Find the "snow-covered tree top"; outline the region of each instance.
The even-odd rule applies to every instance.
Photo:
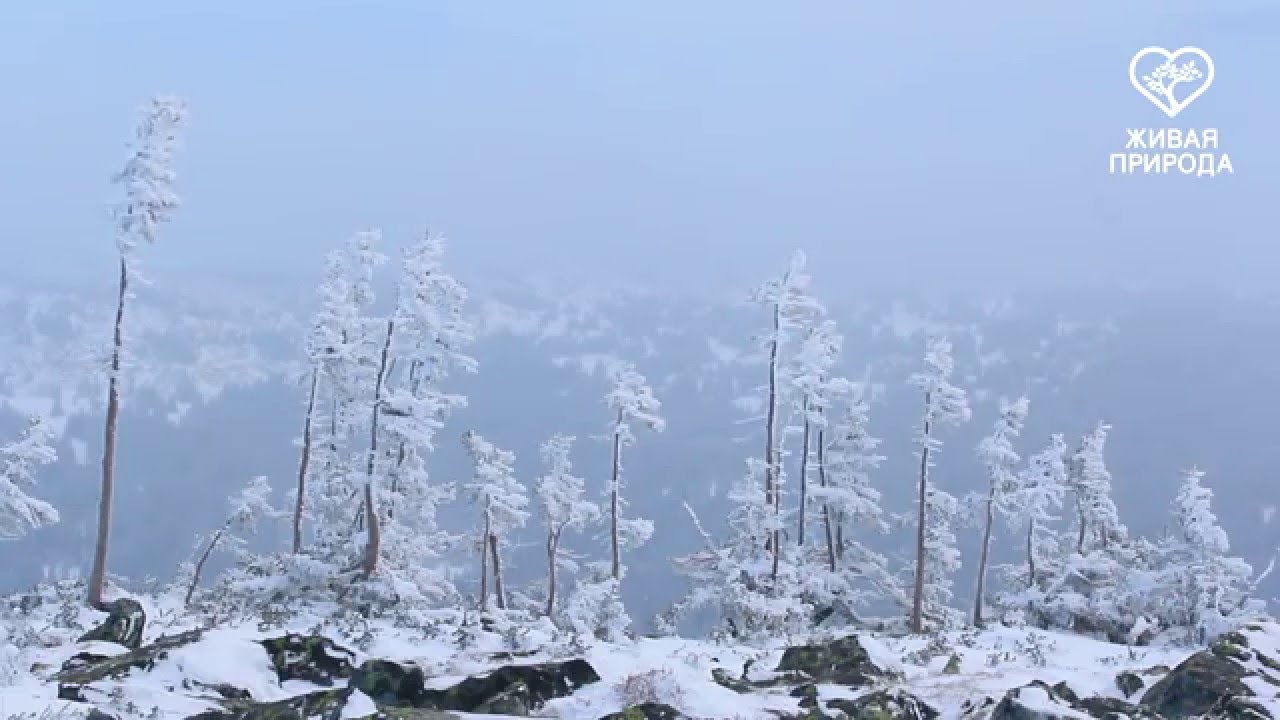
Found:
[[[925,393],[926,403],[924,422],[931,427],[939,423],[957,424],[968,421],[971,415],[965,390],[951,384],[950,377],[954,369],[954,362],[951,355],[952,345],[946,337],[934,334],[927,341],[923,370],[911,376],[910,383]]]
[[[59,522],[59,514],[52,505],[27,495],[24,489],[35,485],[35,471],[40,466],[55,462],[57,458],[55,450],[50,444],[55,436],[53,428],[41,417],[33,417],[20,439],[0,448],[0,539],[11,539],[24,536],[28,531]]]
[[[630,363],[620,362],[613,364],[609,371],[611,388],[606,397],[606,402],[614,417],[611,423],[611,430],[621,436],[624,442],[628,444],[634,440],[631,430],[631,423],[637,421],[654,431],[661,432],[665,427],[665,419],[659,415],[661,404],[654,394],[645,377]]]
[[[1174,513],[1181,539],[1190,546],[1202,551],[1215,554],[1225,554],[1229,549],[1229,540],[1226,531],[1219,525],[1218,520],[1211,507],[1213,494],[1212,490],[1202,484],[1204,472],[1194,467],[1184,473],[1184,479],[1174,502]]]
[[[145,107],[131,147],[133,153],[113,180],[124,188],[124,198],[113,210],[117,226],[117,245],[122,255],[129,256],[140,241],[150,244],[155,242],[159,224],[169,220],[180,201],[174,190],[173,156],[178,145],[178,134],[186,123],[187,109],[185,102],[178,98],[161,96],[155,98]]]
[[[541,445],[540,452],[543,460],[548,466],[547,473],[540,478],[536,490],[551,529],[566,527],[579,530],[598,517],[599,510],[596,505],[583,499],[585,488],[585,480],[573,474],[570,456],[575,438],[558,433]]]

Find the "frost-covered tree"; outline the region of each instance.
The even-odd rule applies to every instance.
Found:
[[[269,500],[272,490],[266,476],[259,476],[250,480],[229,502],[230,512],[223,524],[209,537],[204,549],[192,570],[190,582],[184,600],[184,605],[189,605],[200,580],[205,565],[220,543],[231,547],[233,551],[240,551],[246,543],[244,535],[256,531],[258,521],[279,515]]]
[[[816,322],[804,331],[795,353],[789,358],[786,368],[786,384],[801,425],[801,437],[799,477],[799,498],[797,544],[804,547],[808,538],[811,462],[814,458],[813,445],[815,438],[818,444],[816,462],[819,475],[823,473],[822,460],[827,414],[836,397],[848,384],[843,378],[833,378],[832,371],[841,351],[842,339],[832,322],[824,320]]]
[[[977,452],[987,472],[988,486],[984,504],[983,531],[977,576],[973,620],[975,626],[982,627],[986,577],[992,532],[997,508],[1005,503],[1008,496],[1017,486],[1017,467],[1021,460],[1012,443],[1023,430],[1029,409],[1029,400],[1024,396],[1012,401],[1002,400],[1000,415],[992,433],[980,442]]]
[[[809,293],[810,277],[805,271],[806,259],[804,253],[797,251],[792,257],[786,271],[779,277],[771,279],[752,292],[751,301],[767,310],[770,318],[768,328],[756,336],[756,345],[766,358],[768,373],[767,382],[763,389],[764,403],[765,445],[763,457],[763,488],[766,504],[772,507],[775,516],[781,516],[782,453],[779,415],[784,406],[786,353],[789,346],[802,336],[804,329],[812,327],[822,308]],[[770,551],[772,558],[771,574],[776,578],[781,558],[780,540],[782,524],[779,518],[775,518],[773,531],[764,541],[764,546]]]
[[[16,441],[0,447],[0,540],[16,539],[29,532],[59,522],[59,513],[52,505],[27,494],[28,490],[35,486],[37,468],[57,461],[56,451],[51,444],[54,438],[53,428],[40,416],[31,417],[21,437]]]
[[[622,517],[626,502],[622,496],[623,484],[622,449],[636,443],[632,427],[636,422],[658,433],[665,427],[665,420],[659,415],[661,405],[644,377],[629,363],[617,363],[610,370],[611,388],[605,399],[612,417],[609,433],[612,447],[609,499],[611,564],[611,578],[620,583],[624,569],[621,560],[622,550],[636,547],[646,541],[652,533],[652,525],[648,520]]]
[[[954,497],[936,488],[930,477],[933,460],[942,445],[936,437],[938,426],[946,424],[958,425],[969,420],[970,412],[965,391],[949,382],[954,368],[950,343],[945,337],[933,336],[928,338],[923,371],[913,375],[910,381],[923,395],[924,409],[915,439],[919,452],[917,534],[913,596],[910,623],[913,632],[923,632],[926,607],[930,599],[944,604],[950,595],[948,573],[958,568],[959,555],[950,525],[958,506]]]
[[[1091,545],[1105,550],[1111,542],[1123,542],[1127,537],[1127,529],[1121,522],[1112,496],[1111,475],[1106,466],[1104,452],[1110,426],[1100,422],[1083,438],[1079,447],[1072,457],[1068,466],[1068,485],[1073,492],[1077,518],[1077,537],[1076,552],[1084,554]]]
[[[1170,623],[1188,628],[1195,640],[1203,642],[1230,629],[1260,612],[1264,605],[1251,597],[1253,570],[1242,558],[1230,556],[1230,540],[1212,509],[1212,490],[1202,483],[1204,472],[1194,468],[1186,473],[1173,504],[1173,533],[1164,541],[1166,559],[1162,576],[1162,596],[1172,605]]]
[[[1067,485],[1066,446],[1062,434],[1053,434],[1047,447],[1031,457],[1028,467],[1016,477],[1016,483],[1002,507],[1005,515],[1018,526],[1025,526],[1025,583],[1028,588],[1037,587],[1039,576],[1038,570],[1054,561],[1050,555],[1058,550],[1057,537],[1052,525],[1059,519],[1054,511],[1061,508]]]
[[[542,459],[548,467],[547,472],[539,479],[536,489],[547,528],[546,548],[548,563],[548,585],[546,605],[546,615],[552,617],[555,611],[558,582],[557,571],[561,566],[573,570],[572,562],[561,550],[561,540],[565,530],[579,531],[599,518],[599,507],[584,498],[585,484],[583,479],[574,475],[570,456],[574,440],[572,436],[556,434],[540,447]]]
[[[513,453],[498,448],[476,433],[468,431],[462,439],[475,468],[472,479],[466,486],[470,499],[481,509],[479,550],[481,563],[480,607],[488,608],[490,564],[491,558],[496,608],[506,609],[500,548],[507,543],[509,531],[524,525],[528,517],[529,498],[523,485],[515,478]]]
[[[466,405],[466,397],[444,391],[445,380],[455,371],[475,372],[476,362],[464,351],[473,340],[473,329],[463,313],[467,297],[466,288],[443,268],[444,238],[427,233],[404,253],[397,308],[392,319],[396,339],[391,351],[397,372],[387,379],[382,396],[381,411],[383,440],[380,461],[385,469],[385,500],[379,511],[383,517],[383,552],[399,575],[412,577],[419,590],[437,598],[454,594],[446,577],[424,560],[440,556],[454,540],[437,525],[437,507],[454,496],[452,485],[432,480],[426,466],[426,457],[434,451],[434,439],[452,412]]]
[[[137,246],[141,243],[155,244],[160,224],[168,221],[178,205],[178,198],[174,191],[173,157],[178,143],[178,134],[186,121],[187,110],[184,101],[170,97],[157,97],[145,108],[131,148],[131,154],[123,168],[114,178],[123,191],[123,198],[114,209],[116,243],[119,253],[119,273],[111,356],[107,379],[108,384],[97,535],[92,566],[88,582],[88,603],[95,608],[104,609],[103,594],[111,528],[117,431],[120,403],[121,372],[125,362],[126,333],[124,323],[126,301],[131,297],[131,281],[135,279]]]
[[[885,558],[853,535],[854,531],[881,533],[889,532],[889,523],[881,504],[881,493],[872,485],[871,476],[885,458],[877,453],[881,441],[869,432],[871,397],[869,385],[864,382],[849,384],[841,393],[847,396],[847,403],[829,433],[819,431],[818,461],[820,484],[813,490],[814,500],[821,504],[826,545],[825,552],[826,567],[833,596],[828,603],[851,609],[867,599],[887,599],[906,608],[908,601],[888,568]]]

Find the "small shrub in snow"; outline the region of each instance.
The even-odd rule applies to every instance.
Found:
[[[646,703],[660,703],[679,708],[683,705],[685,699],[683,691],[674,672],[666,668],[659,668],[630,675],[618,682],[616,686],[617,693],[625,708]]]

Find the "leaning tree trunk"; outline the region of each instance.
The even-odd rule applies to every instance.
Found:
[[[561,528],[552,528],[548,533],[546,544],[548,563],[548,593],[545,613],[547,617],[552,617],[556,599],[557,577],[557,562],[558,550]]]
[[[369,578],[376,572],[378,559],[380,554],[381,532],[373,489],[376,454],[377,454],[381,395],[394,329],[394,320],[388,320],[386,336],[381,355],[379,367],[375,382],[373,406],[371,416],[370,447],[367,461],[365,491],[365,519],[367,531],[367,540],[364,555],[362,571],[365,577]]]
[[[305,503],[305,486],[310,462],[312,439],[312,428],[318,381],[318,368],[313,369],[303,432],[302,445],[292,529],[292,551],[295,555],[300,552],[302,543],[302,519]]]
[[[621,431],[620,427],[623,421],[623,412],[619,410],[613,435],[612,452],[612,465],[610,486],[611,542],[611,566],[612,576],[615,581],[620,581],[621,575],[621,563],[619,530],[620,518],[620,471]]]
[[[931,429],[929,421],[926,416],[923,427],[918,495],[918,518],[915,577],[912,609],[910,621],[912,633],[923,633],[923,619],[926,561],[926,550],[925,545],[927,516],[926,507],[928,484],[928,473],[929,441]],[[931,399],[926,392],[925,403],[929,407]]]
[[[1036,569],[1033,546],[1033,540],[1035,529],[1035,518],[1033,517],[1028,521],[1027,550],[1028,574],[1028,588],[1034,588],[1036,584]]]
[[[490,532],[489,539],[489,548],[492,556],[494,576],[494,590],[496,598],[496,605],[498,609],[505,610],[507,606],[503,578],[501,562],[498,544],[498,538],[496,534]]]
[[[975,627],[982,627],[983,623],[982,611],[985,588],[985,580],[988,562],[993,521],[993,510],[996,493],[996,487],[994,482],[989,491],[985,509],[985,521],[976,588],[976,594],[973,615],[973,623]]]
[[[805,419],[803,428],[800,471],[800,508],[798,526],[798,546],[803,547],[806,542],[807,525],[808,470],[811,424],[808,418],[808,409],[809,401],[806,397],[803,403]]]
[[[836,560],[837,560],[832,513],[829,501],[823,500],[823,519],[825,539],[827,548],[828,568],[830,572],[834,573],[837,567]],[[817,434],[817,456],[820,486],[825,489],[829,486],[826,473],[826,464],[824,430],[820,428]]]
[[[778,337],[781,321],[781,306],[775,302],[773,317],[773,338],[770,344],[765,437],[765,483],[766,505],[778,508],[777,497],[780,493],[777,484],[777,463],[775,442],[777,418],[777,391]],[[766,550],[773,552],[773,563],[772,576],[776,581],[778,564],[778,533],[776,529],[766,542]]]
[[[230,526],[229,521],[213,535],[194,568],[192,578],[187,592],[184,599],[184,607],[189,606],[192,597],[197,586],[204,567],[212,552]]]
[[[113,337],[113,348],[108,385],[108,395],[104,435],[104,445],[101,468],[101,483],[97,534],[92,567],[88,584],[88,603],[96,609],[107,611],[103,601],[103,593],[111,524],[114,487],[114,477],[119,409],[119,378],[123,348],[123,317],[128,285],[128,270],[126,258],[122,255],[120,259],[119,287]]]
[[[484,526],[480,546],[481,573],[480,578],[481,583],[480,588],[480,608],[482,612],[488,609],[488,582],[489,578],[488,559],[489,558],[488,547],[489,539],[492,525],[491,516],[486,508],[484,520]]]

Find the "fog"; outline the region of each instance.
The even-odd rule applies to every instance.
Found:
[[[682,288],[751,283],[798,246],[808,249],[829,284],[856,289],[1212,286],[1234,290],[1269,288],[1277,213],[1276,85],[1268,69],[1280,63],[1280,4],[1268,2],[993,3],[912,8],[893,3],[497,3],[457,2],[295,3],[8,2],[0,28],[0,155],[5,159],[0,201],[7,275],[54,278],[98,277],[115,252],[103,211],[137,105],[159,90],[187,98],[193,119],[178,166],[184,208],[148,259],[154,275],[313,280],[321,252],[354,230],[375,225],[399,242],[429,226],[451,236],[462,275],[476,279],[557,276],[576,283],[644,282]],[[1124,149],[1127,127],[1218,128],[1236,173],[1216,178],[1108,174],[1108,155]],[[1218,67],[1212,89],[1171,122],[1129,86],[1127,64],[1136,49],[1149,45],[1204,47]]]

